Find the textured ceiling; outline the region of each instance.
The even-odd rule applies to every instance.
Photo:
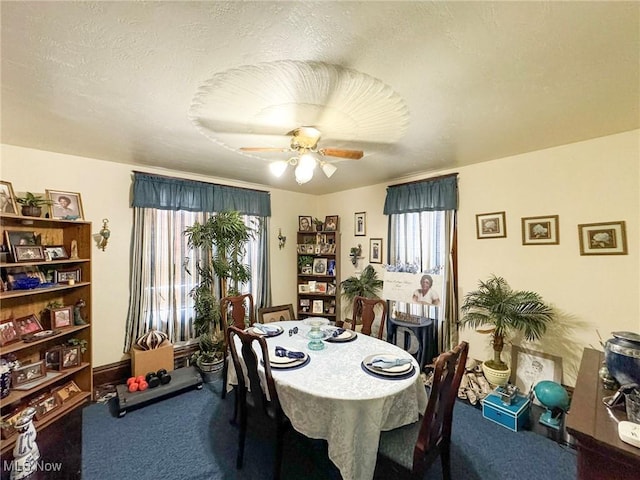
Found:
[[[117,162],[168,168],[318,194],[397,179],[412,174],[460,166],[634,129],[640,127],[640,2],[58,2],[1,2],[2,79],[1,142]],[[289,157],[286,153],[253,154],[239,153],[238,146],[288,146],[287,132],[314,118],[324,120],[321,146],[362,149],[366,155],[359,161],[337,161],[338,172],[329,180],[318,172],[310,183],[298,186],[291,170],[278,180],[269,175],[268,162]],[[353,88],[355,97],[332,95],[357,78],[372,78],[372,84],[386,85],[409,113],[374,139],[363,134],[359,121],[344,114],[350,101],[359,118],[384,118],[377,101],[362,101],[374,92]],[[193,105],[217,78],[234,84],[229,72],[256,70],[263,74],[260,81],[251,81],[245,95],[236,91],[238,103],[210,104],[208,112],[214,120],[205,136],[194,119]],[[292,82],[275,75],[265,79],[264,74],[273,65],[291,65],[297,62],[316,62],[342,73],[328,83]],[[288,118],[275,121],[273,104],[283,105],[286,97]]]

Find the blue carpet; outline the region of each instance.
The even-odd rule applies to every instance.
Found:
[[[259,425],[257,429],[248,433],[244,466],[241,471],[236,471],[237,428],[229,424],[233,407],[233,396],[220,400],[221,383],[206,384],[202,390],[192,390],[130,412],[122,418],[116,418],[114,404],[93,404],[83,409],[82,464],[82,480],[159,479],[221,480],[232,479],[268,479],[272,476],[274,435],[268,425]],[[527,431],[515,433],[483,418],[479,409],[458,402],[455,407],[452,446],[452,478],[468,480],[489,479],[572,480],[576,478],[575,452],[533,432]],[[324,480],[340,478],[337,470],[326,456],[326,442],[309,439],[292,430],[285,435],[285,460],[282,471],[284,480]],[[442,479],[440,465],[437,461],[427,473],[425,479]]]

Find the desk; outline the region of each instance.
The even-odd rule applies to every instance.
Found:
[[[406,322],[387,316],[387,341],[396,345],[397,337],[397,331],[398,327],[402,327],[406,328],[414,333],[418,340],[419,348],[416,355],[421,370],[437,355],[434,343],[435,336],[434,329],[435,320],[421,316],[419,323]],[[409,337],[405,336],[405,343],[404,347],[407,351],[409,347]]]
[[[588,348],[584,350],[569,413],[566,418],[566,428],[576,439],[578,453],[577,458],[577,478],[581,480],[638,480],[640,473],[640,449],[620,441],[617,431],[618,422],[627,418],[624,408],[610,410],[602,402],[602,398],[614,393],[603,389],[598,374],[604,354],[596,350]]]
[[[302,368],[290,370],[272,370],[281,406],[295,429],[308,437],[327,440],[329,457],[339,469],[344,480],[372,480],[375,468],[380,432],[393,429],[416,421],[426,408],[427,395],[418,371],[411,378],[402,380],[391,380],[374,377],[364,372],[361,367],[361,360],[369,354],[386,353],[411,359],[409,354],[396,346],[359,333],[355,341],[343,343],[325,343],[326,347],[323,351],[311,351],[306,347],[308,340],[303,336],[310,328],[299,321],[287,321],[268,324],[282,326],[286,332],[276,337],[266,338],[270,349],[277,345],[306,352],[310,357],[310,363]],[[228,383],[237,383],[232,361],[229,370]],[[295,326],[299,328],[300,334],[289,336],[288,330]],[[414,367],[419,367],[413,358]]]

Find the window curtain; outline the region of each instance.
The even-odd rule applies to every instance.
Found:
[[[219,185],[202,182],[135,172],[133,182],[133,199],[134,221],[132,236],[130,296],[124,352],[128,352],[137,338],[153,328],[165,332],[173,343],[194,338],[193,321],[193,301],[188,294],[197,283],[195,264],[202,259],[202,253],[189,250],[183,231],[197,221],[201,223],[217,211],[236,210],[244,214],[244,222],[253,226],[259,225],[255,241],[250,242],[245,262],[252,266],[252,282],[244,288],[250,288],[255,300],[256,307],[271,304],[271,294],[269,284],[268,233],[268,218],[270,214],[270,196],[268,192]]]
[[[384,213],[389,215],[388,254],[390,264],[417,268],[418,272],[444,275],[444,293],[440,307],[398,302],[391,309],[415,315],[438,319],[437,338],[438,353],[447,350],[458,342],[457,326],[458,321],[456,235],[457,187],[457,174],[423,181],[388,187],[385,202]]]

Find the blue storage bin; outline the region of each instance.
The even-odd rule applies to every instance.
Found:
[[[530,402],[528,398],[524,396],[516,396],[513,400],[511,405],[505,405],[497,394],[491,393],[482,401],[482,407],[483,417],[501,425],[508,429],[516,432],[520,430],[527,424],[529,417]]]

